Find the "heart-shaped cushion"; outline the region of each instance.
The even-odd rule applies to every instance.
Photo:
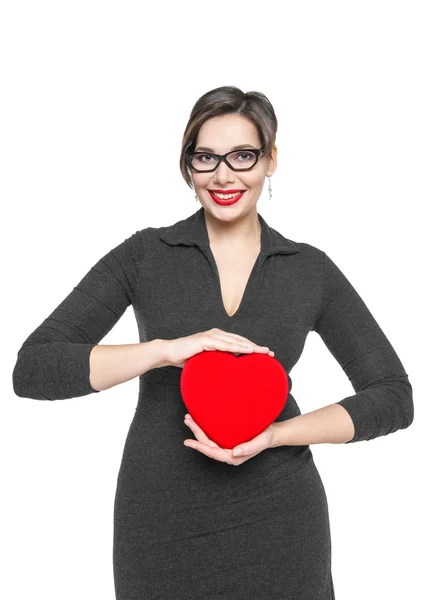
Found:
[[[216,351],[204,351],[193,356],[185,362],[180,379],[180,387],[183,400],[188,412],[208,437],[222,448],[232,449],[237,445],[251,440],[265,430],[279,415],[285,406],[288,394],[288,378],[284,368],[278,360],[265,354],[258,353],[235,355],[230,352]]]

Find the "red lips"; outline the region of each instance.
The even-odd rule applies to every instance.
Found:
[[[236,196],[232,198],[228,199],[223,199],[216,196],[214,192],[210,190],[208,190],[211,197],[214,202],[219,205],[230,205],[234,204],[239,201],[241,197],[242,197],[246,190],[243,191]],[[236,192],[226,192],[229,193],[238,193]],[[222,193],[227,193],[225,192],[219,192]]]
[[[207,190],[217,193],[228,194],[241,192],[246,190],[237,189],[227,190],[217,189],[213,189],[211,190]]]

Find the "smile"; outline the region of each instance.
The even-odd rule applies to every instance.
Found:
[[[232,190],[227,193],[221,193],[218,191],[215,192],[211,190],[207,190],[210,194],[213,201],[220,205],[230,205],[234,204],[239,201],[239,200],[244,194],[247,190]]]

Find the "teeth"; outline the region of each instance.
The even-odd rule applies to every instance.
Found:
[[[233,194],[223,194],[215,192],[214,191],[215,196],[216,196],[221,199],[228,199],[233,198],[240,194],[242,192],[238,192]]]

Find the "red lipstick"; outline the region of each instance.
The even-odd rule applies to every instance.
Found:
[[[236,193],[244,191],[245,190],[239,189],[232,189],[228,190],[222,189],[214,189],[210,190],[207,191],[209,191],[221,193],[226,194]]]
[[[237,203],[247,190],[208,190],[213,201],[217,204],[223,206],[228,206]],[[218,192],[224,194],[238,193],[235,197],[228,199],[222,199],[216,196],[214,192]]]

